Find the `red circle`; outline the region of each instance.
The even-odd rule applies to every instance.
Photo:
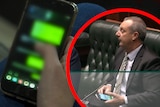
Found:
[[[69,49],[67,56],[66,67],[66,73],[67,79],[70,89],[71,90],[73,95],[76,100],[80,105],[81,107],[85,107],[85,106],[80,100],[80,99],[77,94],[72,84],[70,73],[70,59],[72,51],[73,48],[77,40],[80,35],[90,24],[99,19],[110,14],[122,12],[127,12],[139,14],[147,17],[151,19],[157,23],[160,24],[160,19],[159,19],[153,15],[144,11],[138,9],[130,8],[116,8],[114,9],[108,10],[101,13],[95,16],[86,22],[78,31],[74,37],[70,46]]]

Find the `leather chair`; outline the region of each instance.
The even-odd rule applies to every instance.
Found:
[[[87,64],[85,70],[81,72],[81,80],[79,87],[78,94],[81,99],[85,98],[89,94],[95,90],[104,83],[109,76],[109,71],[112,65],[112,63],[114,59],[116,50],[118,47],[118,40],[115,34],[118,29],[119,25],[119,23],[116,23],[103,20],[98,20],[91,25],[89,31],[89,36],[88,40],[90,44],[90,50],[88,55]],[[147,34],[144,42],[149,48],[155,52],[160,56],[160,32],[159,30],[151,29],[147,29]]]

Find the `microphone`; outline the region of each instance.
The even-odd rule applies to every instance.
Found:
[[[82,101],[85,100],[93,94],[100,88],[105,85],[108,81],[104,81],[103,84],[102,84],[97,88],[86,96],[82,99]]]

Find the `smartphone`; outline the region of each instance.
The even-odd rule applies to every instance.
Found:
[[[111,100],[113,98],[110,96],[105,94],[97,93],[94,95],[99,99],[103,101]]]
[[[28,0],[21,19],[13,44],[11,48],[6,66],[1,81],[1,87],[4,93],[11,96],[19,98],[19,99],[27,101],[32,103],[36,103],[36,98],[37,94],[38,84],[39,81],[41,76],[40,76],[44,66],[44,61],[42,57],[34,50],[34,47],[35,43],[40,42],[47,43],[53,45],[57,47],[57,52],[60,57],[63,52],[66,38],[70,35],[75,18],[78,11],[77,6],[75,3],[63,0]]]

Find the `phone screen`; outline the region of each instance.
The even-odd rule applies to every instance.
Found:
[[[111,96],[104,94],[98,93],[94,95],[99,99],[104,101],[111,100],[113,98]]]
[[[27,6],[22,19],[18,30],[12,47],[10,53],[6,67],[5,72],[3,76],[2,83],[2,89],[6,90],[9,92],[18,94],[24,92],[18,92],[26,89],[28,93],[28,90],[33,90],[37,90],[38,84],[39,79],[40,81],[40,75],[43,69],[44,65],[44,61],[41,57],[34,49],[34,45],[36,42],[40,42],[47,43],[53,45],[57,47],[58,54],[60,54],[63,49],[64,42],[66,37],[69,33],[68,33],[71,29],[75,14],[74,11],[74,7],[70,5],[63,3],[61,3],[61,7],[59,2],[53,2],[53,4],[44,2],[46,3],[41,2],[37,3],[33,2],[35,3],[29,3]]]

